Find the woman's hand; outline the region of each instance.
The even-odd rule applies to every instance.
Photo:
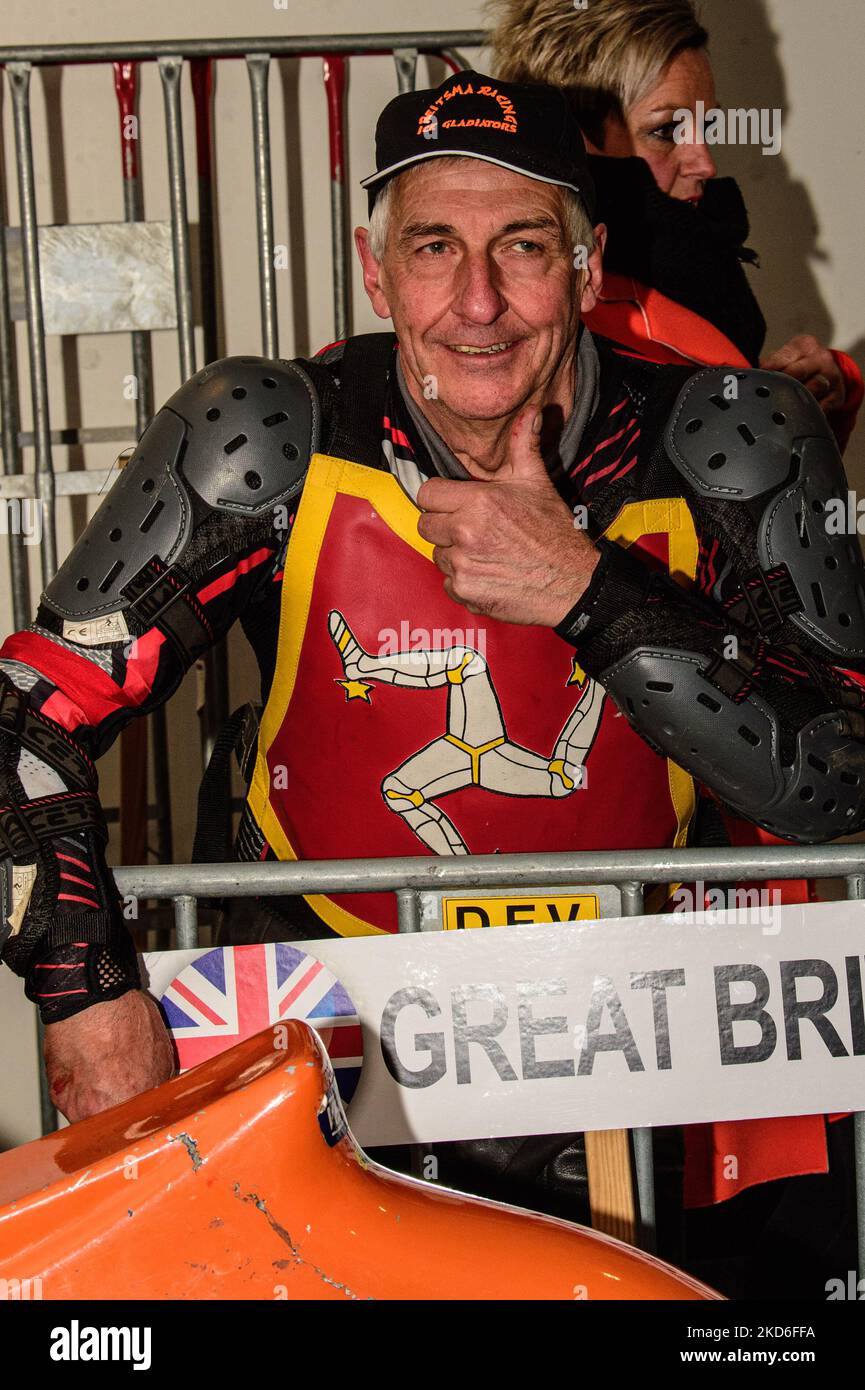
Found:
[[[760,365],[763,369],[785,373],[802,382],[818,401],[825,414],[829,414],[842,408],[846,400],[846,387],[843,375],[831,351],[811,335],[799,335],[761,361]]]

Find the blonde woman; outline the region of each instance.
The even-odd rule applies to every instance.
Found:
[[[806,384],[820,402],[843,449],[848,442],[863,395],[862,375],[853,360],[803,333],[767,356],[764,352],[765,323],[742,265],[756,258],[744,245],[749,225],[742,195],[733,179],[719,178],[710,148],[704,142],[676,143],[674,112],[713,109],[717,103],[706,34],[691,0],[590,0],[585,9],[574,8],[573,0],[490,0],[487,10],[494,25],[492,72],[510,81],[551,83],[570,92],[590,154],[598,195],[599,220],[608,225],[604,291],[597,308],[586,318],[589,328],[659,362],[758,365],[788,373]]]

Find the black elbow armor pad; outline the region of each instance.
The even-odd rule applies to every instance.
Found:
[[[221,514],[229,527],[232,516],[261,518],[266,527],[278,506],[298,496],[311,454],[319,447],[320,419],[318,400],[310,379],[296,363],[237,356],[212,363],[186,382],[154,417],[119,478],[43,594],[43,615],[61,625],[64,637],[87,646],[120,641],[156,625],[191,658],[209,645],[208,633],[194,604],[180,602],[192,583],[188,567],[194,556],[193,533],[210,515]]]
[[[843,661],[865,658],[865,568],[856,535],[845,534],[838,519],[847,515],[848,485],[834,436],[814,397],[793,377],[765,371],[710,368],[693,375],[681,392],[667,427],[665,442],[669,456],[694,493],[715,503],[740,504],[748,510],[756,540],[759,570],[746,592],[759,628],[769,632],[784,617],[824,651]]]
[[[738,813],[783,838],[804,842],[826,841],[857,831],[865,825],[865,717],[857,711],[841,710],[818,714],[793,737],[782,730],[778,715],[756,689],[741,698],[743,670],[723,657],[708,663],[704,653],[639,646],[599,676],[627,718],[658,749],[708,785]]]

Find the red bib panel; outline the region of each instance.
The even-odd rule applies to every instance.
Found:
[[[249,807],[278,858],[304,859],[661,848],[683,843],[694,797],[689,777],[649,749],[596,684],[582,676],[570,646],[548,628],[518,626],[474,616],[447,597],[429,545],[417,535],[418,510],[392,475],[317,455],[311,465],[287,553],[276,673],[263,722]],[[655,525],[647,550],[677,550],[687,569],[697,553],[690,516],[678,500],[628,506],[608,534],[628,545]],[[309,898],[314,910],[343,935],[396,930],[396,905],[392,894]]]

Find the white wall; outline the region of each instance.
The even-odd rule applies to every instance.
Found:
[[[763,257],[755,285],[769,323],[772,346],[806,329],[854,353],[865,367],[865,282],[859,272],[865,152],[859,64],[865,47],[865,5],[849,0],[704,0],[722,105],[782,106],[785,120],[783,153],[773,160],[747,149],[720,151],[721,172],[739,176],[753,217],[751,243]],[[363,0],[288,0],[288,9],[276,9],[271,0],[204,0],[95,3],[91,0],[3,0],[0,41],[11,44],[206,36],[294,34],[482,27],[480,5],[466,0]],[[332,338],[328,167],[324,100],[318,59],[272,65],[270,88],[276,241],[291,246],[292,269],[278,274],[280,349],[283,355],[313,350]],[[111,69],[103,66],[33,72],[32,103],[39,220],[46,223],[120,220],[123,216]],[[260,348],[248,80],[242,59],[218,65],[216,135],[225,351],[256,351]],[[133,418],[121,388],[132,363],[125,335],[49,341],[52,425],[108,425]],[[31,1015],[10,972],[0,969],[0,1148],[36,1132]],[[371,58],[352,61],[349,94],[350,172],[354,220],[365,221],[365,197],[356,182],[371,169],[375,115],[396,89],[391,59]],[[154,65],[144,66],[140,123],[146,216],[168,218],[161,91]],[[171,722],[177,858],[186,858],[191,840],[191,794],[199,771],[188,732],[194,717],[194,694],[189,681],[173,702]],[[154,341],[157,403],[179,385],[176,340],[165,332]],[[254,676],[240,642],[232,645],[232,705],[254,691]],[[191,97],[183,84],[190,216],[196,218]],[[85,507],[61,503],[61,555],[85,517]],[[354,272],[356,331],[377,327]],[[9,98],[5,92],[2,115],[7,170],[14,170]],[[859,440],[848,457],[855,482],[863,488],[865,447]],[[107,466],[116,451],[108,446],[87,448],[87,466]],[[102,778],[108,799],[116,796],[116,757],[109,755]],[[25,428],[29,428],[23,326],[19,325]],[[81,455],[57,448],[56,467],[81,466]],[[421,64],[419,80],[441,80],[442,66]],[[9,189],[10,221],[17,223],[15,179]],[[0,594],[0,627],[9,628],[9,605]]]
[[[780,156],[764,158],[758,149],[733,147],[720,151],[720,170],[740,179],[750,211],[752,227],[750,243],[761,255],[761,268],[752,279],[768,322],[768,346],[777,346],[805,330],[850,353],[865,368],[865,284],[861,272],[865,178],[865,118],[861,103],[861,56],[865,48],[865,5],[853,0],[739,0],[702,0],[701,10],[710,35],[720,106],[780,108],[783,114],[783,142]],[[848,451],[847,464],[854,485],[865,491],[865,428],[860,428]]]

